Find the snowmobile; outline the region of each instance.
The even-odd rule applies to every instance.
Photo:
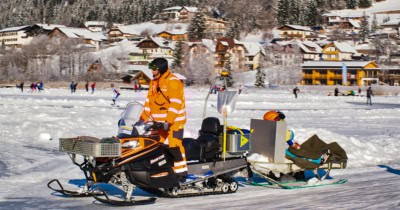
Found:
[[[59,150],[68,154],[73,162],[83,171],[87,181],[86,185],[79,191],[66,190],[56,178],[48,183],[49,188],[64,195],[73,197],[86,196],[92,196],[100,202],[113,205],[124,206],[150,204],[155,202],[155,197],[139,200],[135,200],[132,196],[133,191],[138,187],[157,196],[172,197],[182,197],[209,194],[232,193],[237,192],[238,184],[232,176],[235,173],[248,167],[244,154],[235,154],[222,160],[220,140],[222,129],[218,118],[210,117],[204,119],[197,139],[186,138],[182,141],[186,151],[186,156],[188,163],[188,175],[185,181],[175,173],[172,168],[176,154],[166,145],[160,142],[156,131],[163,125],[154,121],[142,125],[130,126],[137,122],[144,106],[137,102],[128,104],[120,119],[118,135],[114,137],[100,139],[88,136],[80,136],[72,138],[60,138]],[[124,192],[122,198],[114,198],[104,189],[102,184],[110,184],[119,188]]]

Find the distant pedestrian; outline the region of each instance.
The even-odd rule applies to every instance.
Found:
[[[139,81],[138,87],[139,93],[142,89],[142,87]]]
[[[75,85],[73,80],[70,84],[70,87],[71,93],[74,93],[74,87]]]
[[[367,105],[370,104],[368,105],[372,105],[372,102],[371,97],[374,96],[373,92],[371,87],[369,87],[366,92],[367,100]]]
[[[95,90],[96,82],[92,82],[94,83],[91,85],[92,94],[93,94]]]
[[[114,84],[111,84],[111,87],[114,95],[113,100],[112,98],[113,104],[111,104],[115,106],[116,105],[116,101],[117,99],[120,95],[119,91],[114,87]]]
[[[138,90],[138,85],[135,81],[134,87],[134,91],[137,92]]]
[[[43,81],[39,81],[41,82],[37,83],[37,87],[39,92],[42,90],[44,90],[44,85]]]
[[[32,94],[33,93],[35,89],[34,88],[34,83],[31,83],[30,87],[31,89]]]
[[[361,88],[359,86],[358,91],[359,96],[361,96],[361,92],[362,92]]]
[[[23,80],[20,84],[21,93],[22,91],[23,93],[24,84]]]
[[[37,87],[37,83],[33,83],[33,91],[36,92]]]
[[[338,96],[339,92],[339,89],[336,87],[334,91],[334,96]]]
[[[239,87],[238,94],[241,94],[242,90],[242,85],[240,83]]]
[[[75,90],[73,90],[75,93],[78,85],[78,82],[77,81],[74,85],[73,89]]]
[[[293,89],[293,93],[296,99],[297,99],[297,93],[301,91],[298,89],[300,88],[296,87]]]
[[[217,94],[218,89],[219,89],[217,85],[214,85],[214,90],[213,88],[214,94]]]
[[[85,86],[86,92],[90,91],[89,90],[89,82],[87,80]]]

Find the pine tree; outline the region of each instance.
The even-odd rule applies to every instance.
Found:
[[[346,0],[346,7],[349,9],[355,9],[357,6],[357,0]]]
[[[359,4],[358,4],[360,8],[367,8],[372,6],[371,0],[359,0]]]
[[[289,0],[289,5],[290,5],[289,9],[289,13],[290,15],[288,19],[289,19],[289,24],[293,24],[298,25],[300,21],[299,22],[300,14],[300,8],[299,1],[297,0]]]
[[[200,12],[197,12],[195,16],[193,18],[188,28],[188,34],[189,40],[199,40],[205,38],[205,32],[206,28],[205,23],[205,19],[204,15]]]
[[[289,16],[290,18],[289,11],[290,9],[289,0],[279,0],[278,5],[277,18],[278,24],[282,26],[282,25],[289,24]]]
[[[376,14],[374,14],[373,19],[371,25],[371,33],[375,33],[376,32],[378,28],[378,24]]]
[[[263,70],[259,67],[258,66],[256,76],[256,80],[254,85],[259,88],[265,88],[265,78],[266,76],[264,70]]]
[[[370,32],[369,29],[369,23],[365,12],[364,11],[361,22],[360,30],[359,34],[361,39],[363,40],[361,41],[365,41],[366,38],[368,38]]]
[[[180,40],[176,43],[175,48],[173,52],[173,56],[174,60],[173,61],[172,66],[175,67],[181,68],[182,67],[183,55],[183,42]]]
[[[238,26],[236,22],[233,22],[227,32],[225,36],[226,37],[232,39],[239,39],[239,33]]]
[[[228,77],[226,79],[227,85],[228,87],[232,87],[234,83],[234,82],[231,75],[232,75],[231,61],[230,60],[231,58],[230,53],[226,58],[226,60],[224,64],[224,71],[227,72],[228,72]]]
[[[317,2],[316,4],[315,0],[309,0],[308,5],[309,6],[305,9],[304,20],[305,25],[309,26],[313,26],[318,24],[318,17]]]

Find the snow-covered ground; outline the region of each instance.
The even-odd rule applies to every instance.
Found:
[[[400,209],[400,129],[400,96],[376,96],[372,98],[373,106],[366,105],[366,97],[342,97],[327,96],[327,91],[302,91],[296,100],[289,88],[285,90],[255,89],[247,88],[238,98],[234,113],[228,115],[228,124],[249,129],[251,119],[261,119],[265,112],[272,109],[278,109],[285,113],[288,127],[295,131],[295,140],[301,143],[314,134],[328,143],[336,141],[345,149],[349,158],[348,167],[344,170],[335,170],[330,173],[335,179],[346,178],[349,182],[340,185],[292,190],[284,190],[244,185],[234,194],[202,196],[177,199],[159,198],[155,204],[146,206],[126,207],[121,209],[174,209],[178,208],[191,209],[396,209]],[[53,193],[45,184],[56,177],[66,184],[71,179],[84,179],[83,175],[77,166],[73,165],[67,155],[58,151],[58,138],[63,137],[71,137],[83,135],[102,137],[107,137],[117,134],[117,122],[123,109],[111,108],[112,90],[98,90],[93,95],[82,91],[72,94],[66,89],[50,89],[37,93],[21,92],[14,88],[0,88],[0,184],[0,209],[108,209],[108,206],[94,202],[94,198],[66,198]],[[196,137],[201,123],[205,98],[208,89],[187,87],[186,94],[188,120],[185,131],[185,137]],[[122,89],[119,101],[121,108],[131,101],[144,102],[146,91],[137,92]],[[223,117],[216,111],[216,95],[211,95],[208,103],[207,116]],[[140,196],[151,196],[139,190],[134,193]],[[71,189],[77,186],[69,185]]]

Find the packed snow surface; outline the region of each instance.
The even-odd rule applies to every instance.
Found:
[[[261,119],[266,111],[274,109],[282,111],[286,116],[287,127],[295,132],[295,140],[301,143],[316,133],[326,143],[337,142],[346,150],[349,159],[347,168],[343,170],[334,170],[330,173],[334,179],[349,179],[346,184],[294,190],[273,189],[242,184],[235,194],[201,196],[177,199],[158,198],[156,204],[132,207],[136,209],[174,209],[178,208],[193,209],[278,209],[286,208],[301,209],[400,209],[400,130],[400,96],[373,96],[373,106],[366,105],[366,96],[328,96],[328,91],[302,90],[296,100],[289,87],[278,90],[247,88],[238,97],[234,112],[228,115],[228,125],[249,129],[251,119]],[[47,89],[39,93],[22,92],[14,88],[1,88],[0,93],[0,137],[2,145],[0,151],[0,209],[108,209],[109,206],[95,202],[93,198],[66,198],[52,192],[46,185],[51,179],[57,178],[69,188],[77,189],[77,184],[67,184],[85,178],[77,166],[73,165],[67,154],[58,151],[58,138],[63,137],[87,136],[104,137],[116,136],[118,120],[125,105],[132,101],[144,102],[147,91],[137,92],[130,90],[121,90],[121,96],[117,102],[121,107],[111,107],[112,89],[98,90],[93,94],[80,90],[73,94],[67,89]],[[185,93],[188,119],[185,130],[185,137],[196,138],[200,127],[208,89],[204,87],[186,87]],[[217,112],[217,95],[211,95],[207,104],[206,115],[219,117],[222,122],[222,115]],[[134,194],[139,197],[153,196],[138,189]]]

